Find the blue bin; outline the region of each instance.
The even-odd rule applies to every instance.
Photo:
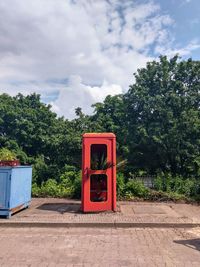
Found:
[[[0,216],[5,216],[8,218],[14,213],[29,206],[30,205],[31,197],[32,174],[32,167],[30,166],[18,166],[14,167],[0,167]]]

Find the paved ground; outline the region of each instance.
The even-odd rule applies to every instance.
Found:
[[[9,219],[10,220],[0,218],[0,225],[7,223],[12,223],[27,222],[35,224],[38,223],[46,223],[50,224],[57,223],[68,223],[72,225],[88,224],[92,223],[95,224],[106,223],[112,226],[128,225],[145,223],[152,224],[150,223],[159,224],[190,224],[195,223],[200,225],[200,206],[185,204],[163,203],[133,202],[118,202],[118,212],[114,213],[112,212],[92,214],[82,214],[80,211],[80,201],[75,201],[63,199],[54,199],[50,198],[48,199],[33,199],[30,208],[16,214]]]
[[[200,266],[200,230],[196,228],[194,229],[176,229],[128,228],[124,229],[82,228],[23,228],[0,228],[0,266],[3,267],[16,266],[14,267],[33,266],[90,266],[94,267],[101,266],[107,267],[108,266],[140,266],[144,267],[159,266],[186,266],[184,267]]]
[[[80,211],[80,201],[73,201],[62,199],[33,199],[31,207],[14,215],[9,220],[0,218],[0,267],[19,266],[90,266],[94,267],[99,266],[145,266],[187,266],[200,266],[200,228],[197,227],[200,222],[200,207],[193,205],[166,203],[130,202],[122,202],[118,203],[118,212],[114,213],[110,212],[95,214],[82,214]],[[84,227],[89,224],[96,224],[96,228]],[[66,226],[66,222],[76,227],[68,228],[62,226]],[[108,224],[110,228],[102,228],[104,222]],[[152,228],[153,223],[158,225]],[[149,227],[145,228],[145,222]],[[35,226],[32,229],[29,225]],[[129,228],[130,225],[136,228]],[[137,228],[133,225],[137,223]]]

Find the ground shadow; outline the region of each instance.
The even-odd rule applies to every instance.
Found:
[[[199,238],[197,239],[181,240],[174,240],[174,243],[180,244],[192,249],[194,249],[200,251],[200,240]]]
[[[0,215],[0,221],[1,219],[5,219],[8,218],[4,215]]]
[[[60,214],[69,213],[82,213],[81,210],[81,204],[77,203],[46,203],[37,207],[37,209],[42,210],[50,211],[54,211],[60,213]]]
[[[18,214],[19,212],[19,214],[25,210],[29,209],[27,208],[29,207],[24,207],[12,213],[10,217],[11,217]],[[0,219],[8,219],[6,215],[0,215]]]

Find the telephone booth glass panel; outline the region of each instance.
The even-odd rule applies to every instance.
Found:
[[[106,168],[107,160],[107,146],[104,144],[92,144],[91,147],[91,161],[90,159],[91,169],[94,170],[102,170]]]
[[[93,202],[102,202],[107,201],[107,175],[103,174],[94,174],[90,176],[90,200]]]

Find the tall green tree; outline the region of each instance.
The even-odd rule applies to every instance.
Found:
[[[93,105],[94,109],[94,114],[95,115],[91,116],[91,119],[94,123],[93,127],[95,127],[93,131],[100,132],[112,132],[116,134],[117,138],[117,143],[118,157],[120,154],[123,159],[127,156],[128,148],[126,140],[127,136],[127,128],[125,124],[126,118],[124,102],[123,95],[119,95],[113,96],[108,95],[105,99],[103,103],[97,103]]]
[[[179,61],[178,55],[168,60],[166,56],[161,56],[159,61],[154,61],[147,64],[146,68],[139,69],[135,77],[135,83],[131,85],[128,93],[124,95],[124,101],[126,106],[128,137],[128,145],[131,152],[129,155],[130,164],[139,168],[147,169],[150,173],[160,169],[170,171],[175,174],[178,173],[185,175],[193,174],[199,176],[200,164],[200,69],[200,62],[191,60],[183,61]]]

